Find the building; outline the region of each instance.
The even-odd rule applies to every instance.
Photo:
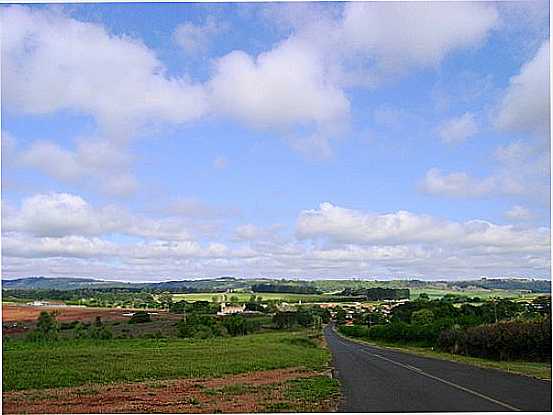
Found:
[[[227,305],[225,302],[221,303],[221,310],[216,314],[219,315],[229,315],[233,314],[242,313],[245,311],[245,306],[244,304],[240,305],[231,305],[233,304]]]
[[[39,301],[35,300],[35,301],[27,303],[27,305],[32,306],[39,306],[39,307],[43,306],[47,306],[50,304],[46,301]]]

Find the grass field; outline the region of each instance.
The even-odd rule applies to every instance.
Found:
[[[303,367],[307,369],[321,370],[329,363],[329,352],[310,339],[305,332],[274,332],[231,338],[219,338],[204,340],[169,340],[125,339],[101,341],[65,341],[43,344],[19,341],[5,342],[3,353],[3,391],[64,387],[92,384],[147,381],[180,378],[208,378],[231,374],[290,367]]]
[[[551,363],[522,361],[496,361],[488,359],[479,358],[435,351],[427,347],[420,347],[402,344],[379,341],[371,340],[364,340],[357,338],[348,337],[350,340],[361,343],[366,343],[375,346],[390,348],[411,353],[422,356],[458,362],[480,367],[489,368],[535,377],[541,379],[551,380]],[[342,333],[337,334],[344,336]]]
[[[185,293],[173,295],[173,301],[178,301],[182,300],[191,301],[216,301],[220,302],[225,301],[230,302],[232,297],[237,298],[237,302],[246,302],[254,295],[263,299],[261,300],[280,300],[286,302],[296,302],[300,301],[305,302],[329,301],[329,296],[314,294],[273,293],[244,293],[238,292],[236,293],[193,293],[189,294]]]
[[[265,300],[278,300],[286,302],[295,303],[301,301],[302,303],[319,302],[332,302],[332,298],[330,295],[278,293],[238,293],[209,293],[173,294],[173,300],[176,301],[184,300],[189,301],[216,301],[220,302],[225,301],[229,302],[233,296],[237,302],[247,302],[253,294]],[[411,295],[411,299],[416,299],[421,293],[425,293],[432,299],[438,299],[447,294],[454,294],[485,299],[492,297],[510,298],[521,298],[530,299],[540,295],[538,294],[522,294],[518,291],[498,290],[472,290],[458,291],[434,288],[427,288],[423,289],[410,289]]]
[[[434,288],[423,288],[421,289],[410,289],[411,299],[415,299],[422,293],[426,293],[430,299],[438,299],[447,294],[461,295],[471,297],[479,297],[482,299],[486,299],[492,297],[509,298],[520,298],[531,299],[544,294],[523,294],[519,291],[511,290],[513,291],[505,290],[469,290],[459,291]]]

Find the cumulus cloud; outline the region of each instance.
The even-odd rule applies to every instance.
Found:
[[[127,210],[114,206],[94,207],[81,197],[76,195],[64,193],[36,194],[23,200],[19,209],[12,207],[3,213],[3,231],[27,234],[37,237],[49,237],[56,238],[68,236],[81,236],[86,237],[119,234],[150,239],[177,240],[186,240],[192,238],[182,222],[174,218],[166,218],[155,220],[131,214]]]
[[[319,56],[307,46],[291,38],[272,50],[253,57],[244,52],[236,51],[224,56],[216,62],[214,75],[209,84],[211,94],[216,111],[245,121],[259,127],[286,126],[298,123],[329,123],[341,119],[349,113],[349,102],[343,91],[326,80],[324,65]]]
[[[497,128],[504,131],[523,132],[534,132],[548,137],[550,133],[550,90],[549,86],[550,72],[550,65],[549,61],[550,47],[549,41],[545,41],[541,46],[534,57],[521,68],[520,73],[510,79],[509,85],[499,105],[494,122]]]
[[[459,143],[463,142],[478,132],[478,127],[473,114],[468,112],[460,116],[450,119],[444,122],[438,129],[438,133],[444,143]]]
[[[303,137],[289,140],[292,147],[309,155],[313,154],[319,158],[328,156],[330,152],[329,139],[339,134],[350,114],[350,101],[347,95],[347,89],[356,86],[375,86],[384,79],[402,74],[412,67],[432,67],[438,65],[447,54],[458,49],[478,45],[497,24],[498,14],[493,6],[474,3],[458,3],[443,5],[439,3],[418,3],[397,5],[389,3],[347,3],[339,16],[312,10],[316,17],[299,25],[297,18],[290,21],[294,33],[270,50],[253,56],[241,51],[234,51],[216,60],[214,74],[208,85],[214,110],[259,128],[281,128],[298,124],[312,129]]]
[[[91,114],[114,139],[126,139],[130,133],[145,123],[155,121],[182,122],[197,118],[205,112],[206,102],[202,88],[183,78],[170,78],[155,53],[138,40],[125,36],[112,35],[99,25],[79,21],[52,10],[13,6],[2,9],[2,102],[9,108],[32,114],[45,114],[65,109]]]
[[[144,235],[139,241],[108,239],[108,227],[128,235],[134,232],[121,230],[121,222],[109,221],[110,215],[104,212],[100,223],[96,218],[103,212],[89,213],[88,206],[82,199],[65,195],[48,206],[70,217],[63,228],[53,233],[51,224],[58,221],[58,214],[41,222],[27,220],[26,226],[15,231],[13,225],[4,230],[2,249],[5,275],[15,276],[32,274],[97,276],[109,274],[112,278],[142,280],[174,278],[178,277],[236,275],[287,277],[299,276],[312,277],[360,276],[365,277],[425,277],[458,278],[513,275],[532,276],[547,276],[549,271],[549,229],[500,225],[480,220],[459,222],[403,211],[384,214],[369,213],[338,207],[325,202],[318,208],[299,212],[296,229],[297,239],[274,238],[275,227],[264,228],[248,224],[237,227],[231,243],[215,240],[203,244],[191,239],[161,239],[159,234]],[[62,203],[72,207],[58,207]],[[139,223],[140,230],[146,227]]]
[[[531,252],[545,252],[550,244],[548,229],[540,228],[530,230],[520,229],[510,225],[497,225],[486,221],[478,220],[463,222],[455,222],[404,211],[386,214],[374,214],[361,212],[335,206],[329,203],[322,203],[318,209],[301,211],[297,224],[297,234],[299,238],[324,238],[334,242],[350,244],[400,245],[411,244],[436,244],[443,247],[449,246],[470,247],[482,246],[491,247],[515,248]]]
[[[207,100],[203,86],[194,84],[185,77],[169,77],[164,66],[152,51],[139,40],[126,36],[112,35],[101,25],[79,21],[59,11],[18,6],[10,6],[1,9],[2,34],[2,104],[9,111],[27,114],[48,114],[66,110],[75,113],[92,115],[100,128],[101,139],[80,139],[76,152],[44,140],[32,144],[22,156],[22,163],[38,169],[60,181],[73,182],[85,176],[92,176],[97,180],[98,188],[111,195],[128,195],[136,189],[137,181],[128,170],[127,142],[141,133],[143,127],[166,123],[181,123],[200,118],[207,110]]]
[[[436,66],[449,52],[476,45],[484,39],[497,23],[497,12],[493,6],[474,3],[371,4],[345,4],[341,13],[317,13],[303,25],[295,24],[291,35],[268,50],[255,55],[236,50],[214,61],[211,78],[204,84],[195,84],[186,77],[170,77],[155,53],[140,41],[129,36],[113,35],[100,25],[79,21],[56,11],[13,6],[2,10],[3,29],[2,100],[8,108],[26,113],[43,114],[66,110],[93,115],[109,140],[126,141],[143,126],[153,123],[180,123],[196,119],[208,113],[233,118],[258,128],[307,128],[305,138],[290,141],[293,147],[308,153],[310,145],[318,155],[330,153],[329,139],[340,134],[348,120],[351,105],[346,90],[355,85],[375,86],[374,81],[390,73],[399,74],[412,67]],[[209,17],[204,23],[195,25],[189,22],[178,26],[174,34],[175,40],[191,54],[205,50],[211,38],[224,30],[224,24]]]
[[[483,41],[490,31],[496,27],[499,21],[498,11],[491,5],[479,3],[431,3],[404,3],[353,2],[347,5],[344,13],[342,31],[347,46],[364,54],[376,57],[377,66],[384,72],[400,73],[414,66],[432,67],[440,63],[447,54],[460,48],[476,45]]]

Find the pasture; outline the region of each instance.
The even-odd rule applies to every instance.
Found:
[[[329,295],[307,294],[281,293],[247,293],[243,292],[221,293],[211,292],[213,293],[181,293],[173,295],[173,301],[179,301],[183,300],[190,301],[228,302],[237,302],[241,303],[249,301],[254,294],[257,298],[261,298],[262,301],[275,300],[293,303],[301,301],[303,303],[312,302],[327,301],[331,298]]]
[[[470,297],[478,297],[484,300],[492,297],[507,298],[512,298],[531,299],[544,294],[526,293],[516,290],[489,290],[483,289],[471,290],[467,289],[463,290],[457,290],[433,288],[410,288],[411,300],[418,298],[419,294],[426,293],[430,299],[439,299],[448,294],[459,295]]]
[[[139,382],[169,379],[211,378],[242,373],[293,367],[314,370],[323,370],[328,363],[330,353],[304,331],[273,332],[230,338],[215,338],[204,340],[174,339],[121,339],[100,341],[88,340],[69,340],[45,343],[36,343],[21,341],[4,341],[3,360],[3,391],[67,387],[89,384],[102,384],[126,382]]]

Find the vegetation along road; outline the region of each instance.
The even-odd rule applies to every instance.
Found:
[[[339,412],[402,412],[527,411],[551,411],[551,383],[533,378],[465,365],[453,362],[417,356],[410,354],[352,342],[338,335],[331,327],[327,326],[325,336],[329,347],[333,354],[337,377],[341,380],[343,389],[343,400]]]

